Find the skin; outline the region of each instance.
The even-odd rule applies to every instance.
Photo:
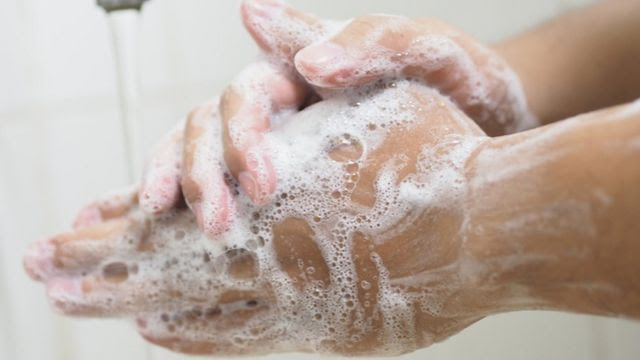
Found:
[[[303,105],[318,100],[311,88],[293,68],[293,58],[297,51],[325,34],[327,26],[319,19],[273,1],[244,1],[241,8],[243,22],[268,58],[250,65],[241,72],[223,92],[219,115],[223,128],[224,160],[231,176],[239,180],[239,184],[255,204],[263,204],[269,200],[275,190],[276,178],[268,151],[262,144],[263,133],[269,131],[272,118],[283,114],[289,114],[296,111]],[[215,199],[224,197],[225,187],[210,187],[207,182],[195,179],[189,168],[181,165],[189,162],[193,152],[180,151],[181,143],[177,137],[169,136],[159,144],[153,152],[152,159],[146,170],[141,189],[143,196],[142,207],[147,213],[156,214],[168,211],[179,203],[180,191],[187,199],[197,197],[210,204],[216,203]],[[177,171],[153,165],[176,161],[176,153],[184,154]],[[207,222],[213,226],[200,228],[211,237],[218,235],[225,225]],[[216,180],[225,178],[221,170],[215,170],[208,177]],[[305,30],[300,34],[292,34],[287,30],[293,27]],[[193,143],[191,134],[186,133],[185,144]],[[202,213],[198,205],[187,204],[197,213]],[[275,7],[281,13],[276,17],[271,14]],[[185,188],[183,178],[191,185]],[[203,152],[210,151],[204,147]]]
[[[548,309],[640,319],[640,247],[636,240],[639,233],[640,194],[637,185],[640,180],[640,109],[638,103],[596,112],[530,131],[497,138],[487,137],[475,124],[444,97],[415,84],[404,94],[414,109],[415,123],[386,129],[383,144],[368,153],[357,173],[359,179],[353,191],[345,190],[352,202],[369,207],[377,201],[373,184],[382,171],[384,163],[404,152],[405,165],[397,170],[399,182],[417,172],[416,162],[420,149],[447,148],[452,138],[476,141],[458,171],[465,180],[465,195],[433,206],[416,205],[406,216],[414,220],[404,226],[401,221],[382,232],[356,232],[349,235],[353,265],[359,279],[370,282],[370,292],[383,291],[382,275],[370,256],[375,251],[388,273],[389,285],[410,295],[415,323],[399,332],[418,330],[400,352],[407,352],[440,341],[488,315],[508,311],[531,309]],[[136,317],[140,333],[151,342],[182,352],[201,354],[246,354],[273,351],[322,351],[347,355],[382,354],[386,345],[375,296],[366,315],[372,324],[357,340],[346,342],[328,337],[322,348],[311,348],[308,343],[289,343],[286,333],[269,333],[268,327],[283,321],[274,292],[275,285],[267,275],[256,271],[251,252],[235,252],[223,278],[218,275],[188,278],[169,268],[155,278],[136,277],[159,257],[172,256],[186,262],[200,244],[152,234],[155,227],[184,228],[191,234],[200,234],[191,212],[183,208],[171,217],[150,217],[139,210],[134,197],[130,197],[125,211],[35,245],[25,260],[25,268],[34,278],[46,283],[52,306],[67,315]],[[272,259],[289,279],[296,279],[300,290],[311,283],[328,284],[333,269],[316,248],[313,232],[304,220],[292,216],[273,225]],[[230,335],[248,326],[263,335],[241,347],[229,341]],[[161,318],[162,314],[177,315],[181,323],[160,333],[149,330],[148,324]],[[352,145],[325,150],[325,156],[339,162],[359,152]],[[126,278],[115,264],[124,254],[136,264]],[[308,276],[297,267],[300,262],[313,265],[318,271]],[[343,300],[326,305],[337,310],[345,306]],[[239,303],[247,305],[237,310],[222,310]],[[435,311],[420,305],[441,304]],[[105,298],[112,298],[110,306],[104,306]],[[348,332],[359,331],[347,323]],[[446,151],[433,153],[437,157],[446,155]],[[249,217],[251,213],[240,213],[237,217]],[[123,234],[133,241],[122,241]],[[315,180],[308,176],[302,182]],[[330,193],[315,195],[329,197]]]
[[[495,130],[475,116],[499,109],[502,115],[511,113],[508,106],[469,108],[465,105],[466,76],[459,77],[454,63],[439,74],[414,62],[401,65],[401,75],[411,75],[450,96],[455,105],[433,94],[413,94],[418,102],[430,99],[444,102],[446,110],[431,113],[420,129],[390,129],[382,149],[369,155],[350,200],[369,207],[376,202],[372,188],[382,164],[401,149],[412,162],[420,146],[437,147],[444,137],[453,134],[482,140],[466,162],[467,196],[453,207],[465,212],[428,210],[395,238],[380,245],[374,240],[384,234],[353,234],[354,263],[359,275],[376,285],[375,266],[365,261],[372,246],[379,255],[395,285],[413,294],[432,292],[432,301],[444,304],[436,314],[415,308],[416,326],[421,332],[404,352],[444,339],[485,316],[500,312],[527,309],[550,309],[639,319],[640,291],[637,236],[640,195],[636,186],[640,177],[637,158],[640,138],[638,103],[603,110],[516,135],[488,138],[473,123],[472,118],[490,133]],[[101,273],[99,264],[106,264],[114,252],[132,252],[144,259],[165,255],[171,248],[166,239],[145,236],[148,216],[140,212],[134,196],[93,203],[78,218],[76,231],[37,245],[24,262],[31,276],[46,283],[55,308],[72,315],[137,316],[141,333],[152,342],[188,353],[240,354],[270,351],[269,344],[278,343],[278,338],[263,338],[243,348],[221,340],[201,341],[202,335],[228,334],[260,314],[278,318],[270,281],[256,277],[249,290],[217,279],[212,289],[196,292],[191,282],[176,291],[176,273],[169,272],[157,282],[165,287],[154,301],[155,308],[186,311],[201,303],[192,299],[204,296],[220,307],[240,301],[257,304],[251,309],[213,315],[199,331],[186,327],[170,334],[150,334],[145,324],[161,314],[149,313],[149,293],[141,292],[135,279],[123,281],[102,275],[86,278],[86,274]],[[315,68],[309,58],[317,57],[305,46],[327,34],[322,22],[271,0],[243,4],[244,22],[260,46],[273,58],[250,68],[225,93],[220,104],[226,167],[256,204],[269,204],[276,186],[268,165],[271,159],[261,145],[260,134],[269,131],[269,119],[315,101],[328,88],[350,87],[396,73],[399,67],[379,68],[362,78],[342,69],[326,74],[326,66]],[[632,75],[618,76],[620,64],[633,64],[638,55],[618,41],[631,32],[636,6],[613,1],[609,6],[578,12],[494,48],[521,77],[532,111],[545,123],[576,113],[629,100],[639,91]],[[213,239],[223,239],[237,194],[232,180],[224,181],[221,151],[212,159],[211,145],[201,138],[217,115],[211,103],[191,113],[183,135],[170,136],[156,159],[176,161],[177,167],[151,167],[141,189],[140,207],[155,215],[180,206],[179,188],[196,219],[185,209],[177,210],[182,221],[192,222],[190,232],[197,233],[197,226]],[[464,50],[481,73],[488,54],[480,44],[436,21],[399,19],[403,32],[389,31],[389,17],[370,16],[357,19],[328,41],[358,50],[368,31],[383,30],[378,45],[394,53],[408,48],[394,48],[410,42],[393,36],[447,34]],[[272,229],[276,238],[300,238],[297,251],[286,253],[295,243],[274,242],[278,262],[289,276],[304,283],[315,279],[299,275],[296,259],[316,264],[318,280],[332,271],[313,246],[313,232],[301,221],[290,218]],[[322,350],[300,343],[281,350],[326,351],[344,354],[379,354],[382,348],[379,325],[374,325],[361,339],[346,346],[330,343]],[[290,46],[274,46],[268,30],[285,37],[272,22],[274,12],[320,35],[282,42]],[[576,58],[596,59],[602,71],[563,62],[576,57],[575,53],[533,63],[531,53],[555,54],[575,48],[593,55]],[[583,29],[601,15],[609,20],[597,24],[609,30],[579,37]],[[248,260],[230,271],[237,277],[254,277]],[[234,142],[231,128],[251,129],[249,140]],[[202,158],[207,159],[201,166],[218,169],[203,178],[193,165]],[[117,241],[124,234],[139,240],[136,247],[124,246]],[[561,74],[566,74],[566,87],[544,85]],[[353,150],[348,148],[326,156],[347,159]],[[117,301],[108,311],[99,304],[107,295]],[[203,214],[201,204],[226,204]],[[249,88],[279,89],[254,94],[245,90],[249,78]],[[558,71],[540,77],[542,63]],[[612,47],[605,53],[595,47],[604,41]],[[410,166],[402,170],[404,177],[416,170]],[[268,104],[258,109],[250,108],[254,103]],[[580,46],[560,46],[565,40]],[[496,91],[505,89],[489,80]],[[568,105],[555,99],[571,98]],[[551,39],[562,39],[549,48]],[[596,96],[607,88],[607,97]],[[471,119],[454,109],[462,108]],[[110,270],[118,277],[117,265]],[[325,88],[311,87],[308,82]]]
[[[127,211],[66,234],[59,235],[35,245],[25,259],[25,267],[33,278],[46,283],[49,297],[54,308],[68,315],[137,317],[139,329],[143,336],[154,343],[182,352],[202,354],[242,354],[272,351],[272,345],[284,342],[287,347],[275,347],[280,351],[323,351],[350,355],[380,353],[385,343],[381,338],[383,331],[375,295],[371,297],[371,307],[365,312],[374,324],[359,340],[345,344],[330,338],[322,349],[311,348],[308,344],[290,344],[286,333],[273,337],[260,338],[246,347],[239,347],[223,340],[256,317],[263,316],[254,326],[282,320],[268,276],[251,270],[253,261],[245,261],[226,270],[234,281],[228,282],[214,276],[204,278],[176,281],[180,273],[164,269],[161,278],[137,278],[131,270],[125,280],[105,274],[105,265],[121,261],[123,252],[136,266],[136,272],[143,272],[155,258],[170,254],[183,262],[182,254],[189,254],[198,249],[197,243],[181,243],[171,239],[151,236],[154,226],[174,227],[185,223],[190,233],[200,234],[190,211],[182,209],[172,218],[150,218],[139,210],[134,197],[128,197]],[[357,173],[359,180],[354,190],[342,189],[345,194],[352,193],[350,201],[371,208],[376,201],[374,184],[385,163],[398,155],[397,148],[401,142],[410,163],[398,173],[399,181],[416,172],[417,155],[424,146],[438,146],[451,136],[483,138],[483,132],[449,102],[432,91],[414,85],[406,97],[412,102],[433,110],[413,113],[417,120],[412,127],[395,126],[386,130],[383,144],[370,153]],[[463,236],[451,224],[461,224],[462,214],[457,210],[439,212],[435,209],[400,234],[382,244],[375,244],[376,233],[353,233],[353,263],[360,280],[369,282],[374,293],[378,293],[380,273],[370,258],[372,251],[378,253],[393,278],[411,275],[413,269],[405,266],[410,263],[422,269],[435,269],[455,261],[461,250]],[[272,225],[273,241],[265,246],[273,246],[276,262],[287,277],[296,280],[300,290],[316,280],[328,284],[330,273],[335,272],[315,245],[314,232],[302,218],[290,217]],[[416,300],[417,324],[422,332],[402,352],[424,346],[449,336],[485,315],[484,310],[440,317],[420,311]],[[145,324],[164,313],[173,314],[178,303],[178,314],[203,304],[201,298],[207,299],[214,314],[205,318],[204,327],[195,330],[186,325],[160,335],[149,333]],[[427,227],[432,230],[431,243],[438,251],[429,251],[429,257],[415,257],[415,252],[402,252],[408,256],[398,257],[397,247],[411,247],[418,243],[416,235]],[[360,152],[353,145],[327,150],[324,155],[341,163]],[[239,301],[256,303],[255,308],[218,314],[214,310]],[[317,269],[312,275],[301,274],[298,265],[300,261]],[[434,226],[431,215],[443,220],[443,227]],[[160,291],[153,291],[143,284],[159,283]],[[458,276],[455,268],[445,276],[452,281]],[[211,107],[203,106],[194,113],[211,112]],[[196,341],[204,332],[212,341]],[[255,210],[237,215],[249,218]],[[313,177],[307,176],[301,183],[315,181]],[[290,205],[296,209],[296,202],[304,201],[301,196]],[[347,324],[354,334],[359,326]],[[124,236],[134,238],[133,242],[121,241]],[[451,236],[451,241],[442,242],[437,239]],[[333,303],[332,308],[342,308],[345,304]],[[112,298],[109,306],[104,305],[105,298]],[[393,226],[386,230],[392,233],[398,226]],[[331,197],[331,192],[316,196]],[[466,286],[456,281],[456,288]],[[223,233],[217,241],[225,241]],[[112,200],[101,203],[118,203]],[[420,136],[407,137],[409,133]],[[397,109],[389,108],[390,113]]]
[[[454,102],[492,135],[501,134],[526,127],[526,105],[515,89],[511,89],[508,66],[498,56],[470,37],[448,25],[433,19],[414,20],[395,16],[364,16],[339,26],[344,29],[335,35],[329,35],[336,25],[273,0],[243,1],[241,12],[244,25],[265,54],[266,59],[250,65],[237,76],[223,93],[220,110],[224,133],[224,158],[231,175],[239,180],[240,186],[256,204],[263,204],[271,199],[277,182],[269,151],[262,143],[263,133],[270,131],[273,119],[290,114],[322,97],[322,91],[363,85],[389,75],[413,77],[430,85],[451,96]],[[152,200],[141,203],[150,214],[165,211],[172,207],[179,191],[178,180],[160,182],[168,177],[156,166],[149,166],[141,191]],[[422,54],[421,46],[411,45],[430,37],[444,37],[459,55],[446,56],[442,64],[426,66],[430,54]],[[182,190],[187,198],[198,195],[211,204],[215,198],[222,198],[220,187],[205,189],[204,183],[195,181],[191,187]],[[314,57],[326,46],[350,47],[351,53],[332,53],[339,59],[358,57],[345,62],[322,56],[319,64]],[[353,72],[353,68],[360,68],[369,57],[386,58],[389,62],[373,68],[364,76]],[[157,163],[172,161],[167,150],[176,144],[169,140],[161,144],[153,157]],[[472,88],[477,80],[488,96],[478,103]],[[376,38],[373,48],[362,45],[363,39]],[[184,179],[192,176],[184,166],[181,175]],[[215,237],[217,232],[203,227],[205,232]],[[471,64],[470,68],[459,61],[458,57]],[[331,65],[343,64],[343,68],[331,69]],[[218,172],[211,177],[221,178],[223,174]],[[202,211],[190,205],[197,214]],[[161,199],[153,194],[164,194]],[[301,30],[292,34],[291,29]]]
[[[366,15],[339,26],[289,7],[277,0],[244,1],[241,8],[243,23],[268,58],[246,68],[225,91],[221,105],[224,136],[225,161],[232,175],[239,180],[240,186],[256,204],[264,204],[272,197],[277,181],[268,149],[262,145],[262,134],[269,131],[272,120],[295,111],[317,100],[319,95],[329,90],[363,85],[385,77],[410,76],[446,94],[489,135],[501,135],[556,121],[585,112],[630,101],[640,95],[638,60],[640,56],[639,24],[636,20],[640,14],[640,3],[632,1],[608,1],[566,14],[536,28],[489,47],[437,19],[412,19],[398,16]],[[166,211],[175,205],[180,196],[179,175],[163,183],[162,168],[150,166],[147,171],[150,181],[143,183],[142,190],[151,199],[142,201],[143,208],[150,213]],[[452,57],[429,51],[429,39],[440,39],[457,50],[457,56]],[[195,188],[181,190],[187,194],[195,190],[210,202],[221,195],[222,188],[203,189],[200,184]],[[170,141],[159,146],[154,158],[173,161],[165,149],[173,146]],[[486,94],[480,101],[474,100],[479,88]],[[182,171],[181,177],[190,177],[187,171]],[[370,59],[384,60],[371,64]],[[288,29],[301,29],[293,34]],[[241,136],[229,136],[233,131]]]
[[[219,234],[224,231],[231,220],[231,190],[227,185],[223,176],[222,162],[219,156],[215,151],[216,134],[214,132],[214,125],[220,121],[217,109],[217,100],[213,101],[192,111],[187,118],[184,133],[183,158],[183,176],[181,180],[181,185],[186,203],[195,214],[199,227],[207,234]]]
[[[640,31],[640,24],[637,20],[640,16],[640,1],[611,0],[598,2],[594,5],[565,14],[535,28],[494,45],[493,49],[505,59],[518,75],[522,82],[530,108],[542,123],[549,123],[582,113],[631,101],[640,96]]]
[[[471,193],[472,220],[470,230],[476,240],[471,251],[480,261],[497,264],[488,281],[499,283],[505,281],[523,288],[532,295],[528,307],[640,319],[640,264],[637,260],[640,253],[638,214],[640,203],[640,190],[637,185],[640,174],[638,143],[640,128],[640,104],[637,100],[633,105],[618,106],[583,115],[548,126],[509,136],[494,139],[481,150],[475,160],[470,161]],[[523,170],[496,176],[506,160],[529,165]],[[503,267],[501,262],[513,259],[512,266]]]

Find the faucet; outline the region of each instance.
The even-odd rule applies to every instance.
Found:
[[[129,9],[140,10],[144,2],[149,0],[97,0],[97,4],[108,12],[120,10],[127,10]]]

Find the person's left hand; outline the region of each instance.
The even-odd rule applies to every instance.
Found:
[[[232,191],[228,186],[230,179],[237,179],[247,195],[257,204],[263,204],[269,200],[277,185],[270,152],[264,145],[263,138],[277,118],[283,118],[298,111],[303,104],[315,101],[313,90],[293,69],[293,57],[299,49],[321,37],[326,36],[328,23],[297,11],[278,2],[264,0],[260,1],[245,1],[242,5],[242,17],[245,25],[256,38],[266,57],[248,66],[235,78],[222,97],[222,115],[201,110],[210,107],[206,104],[194,110],[182,121],[153,149],[140,186],[140,206],[147,214],[160,214],[180,205],[182,199],[195,214],[200,229],[212,238],[223,232],[231,221]],[[210,132],[213,122],[222,122],[224,153],[214,150]],[[82,213],[83,217],[100,215],[99,204],[91,204]],[[217,107],[219,100],[215,99],[209,103]],[[277,18],[272,18],[274,11],[278,12]]]
[[[47,284],[48,295],[54,307],[68,315],[135,317],[141,334],[151,341],[177,351],[204,354],[247,354],[280,351],[313,351],[351,355],[404,353],[440,341],[490,313],[500,310],[506,289],[496,285],[482,286],[477,281],[488,277],[468,256],[466,163],[489,140],[475,124],[445,98],[421,85],[405,81],[367,90],[356,98],[338,97],[310,106],[264,139],[277,150],[273,161],[281,180],[274,200],[258,208],[243,193],[232,193],[234,204],[231,227],[212,240],[199,231],[192,213],[184,208],[151,217],[139,209],[135,190],[94,203],[98,213],[81,215],[76,230],[36,244],[24,260],[27,271],[35,278]],[[215,117],[215,103],[198,109],[203,119]],[[213,122],[212,136],[220,133],[220,123]]]

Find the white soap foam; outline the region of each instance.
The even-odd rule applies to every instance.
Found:
[[[373,278],[360,279],[353,258],[353,234],[362,233],[372,237],[376,243],[388,241],[388,237],[376,238],[376,234],[403,230],[394,228],[411,225],[400,221],[414,208],[458,206],[466,192],[463,175],[465,160],[478,143],[477,137],[452,136],[443,140],[448,150],[444,156],[436,157],[431,149],[422,149],[416,172],[398,183],[396,171],[405,158],[391,156],[375,182],[375,204],[371,207],[354,204],[350,201],[352,187],[348,186],[368,155],[381,144],[389,128],[398,125],[409,128],[417,122],[416,109],[431,106],[441,106],[441,100],[432,104],[417,103],[408,90],[417,88],[440,99],[434,91],[407,81],[391,84],[381,83],[358,91],[341,93],[294,116],[277,130],[265,135],[265,143],[271,151],[278,178],[275,200],[270,205],[255,207],[243,193],[236,197],[238,215],[228,231],[213,241],[198,231],[193,216],[185,210],[150,219],[148,234],[155,250],[150,252],[135,252],[136,241],[123,237],[115,248],[122,249],[104,261],[97,271],[101,271],[111,263],[111,269],[121,269],[121,262],[128,270],[127,282],[135,291],[103,298],[105,309],[117,302],[127,312],[144,319],[146,336],[165,338],[175,336],[192,341],[212,342],[233,348],[232,353],[245,348],[252,353],[284,351],[308,351],[331,352],[352,347],[359,353],[399,354],[424,346],[424,341],[436,335],[416,331],[416,310],[428,308],[433,314],[439,307],[432,296],[419,296],[393,284],[390,274],[379,255],[372,251],[369,255],[377,273]],[[273,246],[272,226],[288,218],[303,219],[314,232],[315,242],[329,269],[329,285],[310,281],[303,289],[283,270]],[[234,277],[230,269],[234,260],[244,255],[253,258],[260,276],[245,278]],[[337,144],[358,144],[363,152],[357,158],[339,162],[326,154]],[[227,327],[215,324],[226,315],[252,309],[265,309],[241,325]],[[227,289],[256,292],[256,299],[219,304],[219,298]],[[375,332],[377,341],[365,349],[358,349],[357,344]],[[299,266],[308,276],[319,270],[299,259]],[[140,213],[137,222],[144,225],[148,218]],[[90,295],[94,303],[100,301],[100,293]],[[265,288],[275,299],[264,299]],[[220,135],[220,128],[217,124],[211,132]],[[150,312],[139,315],[140,307]]]

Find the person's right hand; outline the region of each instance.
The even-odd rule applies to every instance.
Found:
[[[224,231],[230,220],[232,203],[229,186],[230,181],[235,178],[255,204],[265,204],[276,189],[276,175],[272,165],[270,151],[263,145],[263,137],[277,117],[285,117],[297,111],[303,103],[313,101],[313,91],[293,69],[293,57],[298,50],[325,35],[327,31],[327,23],[276,2],[266,1],[245,1],[242,5],[242,17],[245,25],[254,36],[267,57],[248,66],[237,76],[224,92],[220,106],[221,114],[217,109],[219,101],[215,99],[197,108],[156,146],[147,165],[140,189],[140,205],[148,214],[159,214],[179,205],[182,197],[195,214],[200,228],[212,237]],[[217,152],[213,147],[210,130],[214,123],[219,121],[223,124],[224,156],[210,157]],[[273,14],[274,9],[278,9],[279,14]],[[223,173],[222,168],[228,169],[228,173]]]
[[[505,287],[479,286],[478,281],[486,276],[468,255],[467,163],[489,140],[477,126],[447,99],[419,84],[405,81],[370,89],[367,94],[350,99],[339,97],[313,105],[264,138],[276,150],[273,163],[281,177],[277,196],[263,207],[254,206],[244,193],[231,194],[235,207],[231,225],[212,241],[198,230],[192,214],[184,209],[149,217],[138,210],[135,196],[127,195],[96,203],[102,215],[78,224],[77,230],[37,244],[25,259],[26,270],[35,278],[47,284],[49,298],[56,309],[70,315],[136,317],[140,332],[150,341],[182,352],[220,355],[291,351],[329,352],[352,355],[405,353],[441,340],[502,307]],[[220,135],[220,124],[212,123],[211,135]],[[215,106],[199,110],[212,116]]]
[[[223,124],[224,159],[229,170],[226,179],[237,178],[240,186],[256,204],[266,203],[276,189],[277,179],[271,160],[271,153],[261,140],[272,126],[317,99],[319,94],[332,89],[354,87],[385,77],[413,77],[447,95],[489,134],[503,134],[532,126],[523,95],[514,74],[498,56],[468,36],[441,22],[432,19],[412,20],[404,17],[376,15],[360,17],[346,23],[330,22],[296,10],[276,0],[253,0],[242,3],[242,16],[245,26],[267,56],[266,60],[248,66],[226,90],[222,98],[220,120]],[[213,236],[223,230],[227,223],[230,198],[219,163],[207,163],[205,154],[212,153],[208,139],[196,136],[201,131],[188,131],[184,142],[192,150],[182,153],[183,129],[179,127],[155,152],[146,171],[141,189],[141,206],[151,213],[159,213],[176,205],[180,198],[181,188],[188,205],[195,212],[202,229]],[[204,116],[195,110],[191,117]],[[215,118],[198,122],[203,125]],[[197,170],[204,167],[210,171]]]

